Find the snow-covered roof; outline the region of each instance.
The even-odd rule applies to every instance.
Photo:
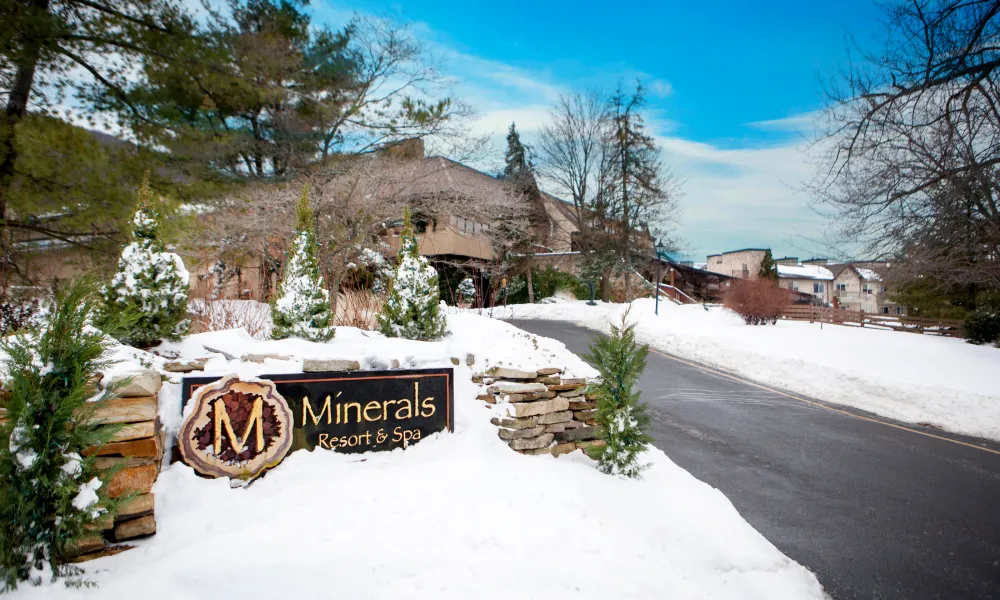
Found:
[[[823,267],[814,265],[803,265],[793,266],[777,264],[779,278],[804,279],[827,280],[833,280],[833,275],[831,271]]]
[[[863,280],[870,281],[881,281],[881,278],[874,270],[866,268],[860,268],[856,267],[856,271],[857,271]]]

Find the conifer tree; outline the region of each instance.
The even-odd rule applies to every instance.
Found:
[[[506,139],[507,143],[507,149],[505,153],[505,164],[502,176],[503,179],[517,179],[531,177],[533,181],[533,166],[530,161],[528,154],[529,150],[521,141],[519,134],[514,123],[511,123]]]
[[[404,222],[396,272],[389,294],[378,320],[381,332],[388,337],[398,337],[415,340],[430,340],[442,337],[446,332],[446,323],[444,315],[440,313],[439,283],[436,270],[430,265],[425,257],[419,255],[417,239],[414,233],[408,208],[404,208]]]
[[[163,338],[175,340],[186,332],[189,322],[186,317],[189,286],[189,275],[180,256],[167,251],[159,238],[160,216],[153,205],[148,171],[138,192],[138,203],[132,222],[132,241],[123,249],[116,274],[103,290],[103,305],[97,319],[99,327],[116,321],[118,315],[124,313],[136,316],[131,326],[119,339],[133,345],[148,346]]]
[[[110,340],[89,324],[97,302],[90,288],[78,281],[58,295],[43,327],[0,341],[4,354],[4,404],[8,416],[0,428],[0,486],[0,589],[11,590],[25,580],[37,585],[61,577],[79,575],[83,571],[62,562],[69,548],[85,537],[94,535],[93,523],[114,513],[119,503],[129,498],[111,500],[106,496],[109,473],[99,474],[92,457],[83,456],[86,448],[103,444],[116,432],[115,426],[96,426],[88,417],[115,394],[112,388],[94,402],[87,383],[96,372],[112,364],[105,359]]]
[[[620,326],[612,325],[610,337],[598,336],[590,345],[590,353],[583,358],[600,372],[601,382],[591,387],[591,391],[597,398],[597,421],[600,434],[606,440],[606,446],[591,449],[591,456],[598,460],[600,469],[606,473],[636,478],[646,466],[638,463],[639,456],[652,440],[645,432],[649,423],[645,404],[640,402],[640,394],[634,388],[645,367],[649,346],[641,346],[636,343],[635,324],[627,322],[629,311],[625,311]]]
[[[273,339],[297,337],[316,342],[326,342],[335,336],[330,305],[330,298],[320,271],[317,255],[317,243],[313,215],[306,186],[297,207],[297,226],[276,298],[272,303]]]
[[[778,280],[778,272],[777,265],[774,260],[770,249],[767,249],[761,262],[758,274],[758,278],[763,279]]]

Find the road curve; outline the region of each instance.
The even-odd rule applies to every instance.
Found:
[[[720,371],[660,353],[651,353],[641,382],[642,398],[649,406],[655,445],[695,476],[725,493],[744,517],[783,552],[814,572],[831,596],[836,600],[1000,599],[1000,444],[905,424],[762,386]],[[509,322],[530,332],[562,341],[572,352],[583,353],[594,332],[562,321],[517,320]]]

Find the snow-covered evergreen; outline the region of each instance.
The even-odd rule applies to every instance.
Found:
[[[404,226],[401,236],[401,245],[398,257],[398,264],[388,298],[378,319],[380,329],[385,336],[419,340],[430,340],[442,337],[446,332],[445,316],[440,312],[439,286],[437,272],[418,251],[418,244],[412,226],[408,209],[404,209]]]
[[[288,255],[281,282],[271,308],[273,325],[272,338],[277,339],[296,337],[323,343],[333,338],[335,333],[329,295],[319,268],[317,253],[317,244],[312,212],[308,197],[308,188],[305,188],[297,208],[298,225]]]
[[[87,381],[98,371],[111,365],[104,358],[111,342],[99,331],[89,325],[96,301],[86,283],[76,282],[56,297],[51,313],[39,330],[2,339],[5,421],[0,424],[0,438],[9,442],[0,444],[0,540],[0,592],[15,589],[20,582],[47,583],[57,577],[80,575],[82,571],[62,561],[70,547],[81,538],[94,535],[94,521],[115,510],[118,502],[108,499],[93,457],[84,457],[84,449],[107,442],[115,430],[80,419],[113,395],[113,389],[94,399]]]
[[[463,302],[471,302],[476,297],[476,290],[474,282],[472,279],[467,277],[460,282],[457,291],[460,298]]]
[[[640,393],[635,390],[635,386],[645,367],[649,348],[636,343],[635,324],[627,323],[628,311],[623,314],[620,326],[612,325],[610,337],[598,336],[590,346],[590,353],[584,358],[601,373],[601,382],[593,386],[590,391],[597,399],[597,420],[599,429],[607,445],[593,449],[592,456],[598,460],[600,469],[606,473],[637,478],[646,465],[639,464],[639,457],[646,449],[651,439],[645,432],[649,423],[645,405],[639,401]]]
[[[187,331],[189,322],[186,317],[189,286],[189,274],[180,256],[166,250],[159,236],[159,215],[152,205],[152,196],[147,175],[138,191],[138,204],[132,220],[132,241],[123,249],[116,274],[103,290],[104,304],[97,318],[99,325],[119,321],[122,314],[134,316],[128,327],[120,336],[122,341],[139,346],[148,345],[162,339],[176,340]]]

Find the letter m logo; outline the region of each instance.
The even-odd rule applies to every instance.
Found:
[[[222,452],[222,433],[223,427],[229,439],[234,451],[238,454],[243,451],[252,430],[256,431],[256,448],[258,452],[264,450],[262,411],[263,405],[263,399],[258,396],[254,403],[242,437],[237,436],[233,429],[225,404],[220,398],[214,402],[214,451],[217,456]]]

